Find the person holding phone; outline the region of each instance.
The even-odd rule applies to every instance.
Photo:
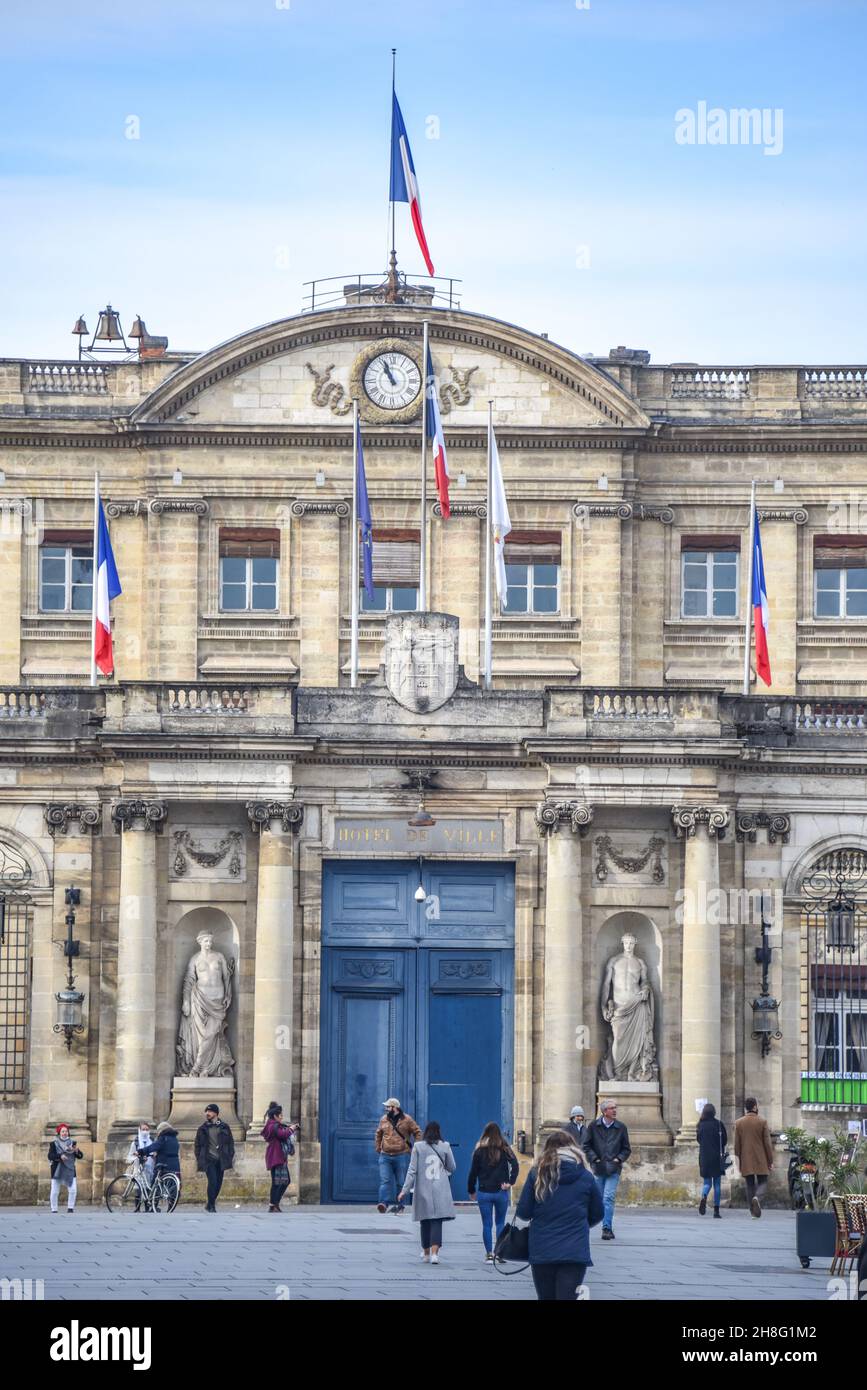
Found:
[[[260,1136],[266,1141],[265,1164],[271,1176],[271,1184],[269,1212],[276,1213],[281,1211],[280,1203],[291,1182],[287,1159],[295,1153],[294,1138],[299,1126],[284,1123],[282,1106],[274,1100],[269,1105],[264,1118],[265,1122]]]

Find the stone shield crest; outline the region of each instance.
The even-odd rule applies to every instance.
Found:
[[[384,668],[386,685],[393,698],[406,709],[419,714],[435,710],[447,702],[455,692],[458,679],[458,652],[459,620],[454,615],[435,613],[391,614],[386,623],[385,657]]]

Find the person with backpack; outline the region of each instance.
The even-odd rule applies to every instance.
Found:
[[[295,1154],[294,1137],[298,1127],[284,1123],[282,1107],[278,1102],[272,1101],[269,1105],[264,1118],[265,1123],[260,1136],[266,1141],[265,1164],[271,1176],[271,1184],[269,1212],[281,1212],[280,1202],[291,1182],[287,1159]]]
[[[456,1165],[449,1143],[443,1140],[439,1124],[432,1120],[427,1125],[421,1138],[414,1144],[405,1180],[397,1199],[399,1207],[409,1193],[413,1193],[413,1220],[420,1223],[421,1259],[437,1266],[442,1243],[442,1222],[454,1219],[454,1206],[450,1184],[450,1175],[455,1172]]]
[[[56,1137],[51,1143],[48,1150],[51,1177],[50,1196],[50,1211],[57,1214],[59,1194],[61,1186],[67,1186],[67,1214],[73,1214],[77,1193],[76,1160],[83,1159],[84,1155],[70,1135],[69,1126],[62,1122],[56,1126]]]
[[[539,1301],[575,1301],[579,1287],[583,1284],[587,1268],[592,1265],[589,1230],[603,1219],[604,1209],[602,1191],[571,1136],[562,1129],[549,1135],[538,1163],[532,1168],[523,1188],[516,1212],[515,1225],[520,1228],[529,1224],[529,1262]]]
[[[727,1142],[727,1133],[724,1125],[716,1117],[715,1106],[709,1102],[704,1105],[695,1131],[699,1147],[698,1162],[703,1184],[699,1205],[699,1214],[704,1215],[707,1209],[707,1198],[713,1185],[714,1217],[720,1219],[721,1179],[725,1171],[725,1154]]]
[[[399,1197],[395,1200],[395,1196],[405,1184],[413,1142],[421,1138],[422,1131],[411,1115],[403,1112],[399,1099],[392,1097],[384,1102],[385,1112],[375,1133],[375,1150],[378,1156],[379,1184],[378,1212],[385,1213],[391,1204],[396,1212],[402,1212],[404,1208]]]
[[[519,1167],[518,1161],[497,1124],[493,1121],[486,1126],[474,1151],[468,1176],[468,1192],[470,1199],[476,1198],[480,1212],[486,1263],[494,1263],[493,1227],[496,1222],[496,1239],[500,1236],[505,1225],[509,1207],[511,1190],[518,1177]]]

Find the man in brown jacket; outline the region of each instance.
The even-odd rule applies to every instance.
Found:
[[[765,1194],[768,1177],[774,1162],[774,1152],[767,1123],[758,1115],[757,1099],[750,1097],[744,1101],[745,1114],[736,1122],[735,1129],[734,1149],[746,1187],[751,1213],[756,1219],[762,1215],[760,1200]]]
[[[413,1118],[403,1112],[399,1100],[393,1097],[384,1101],[385,1112],[379,1123],[375,1136],[375,1147],[378,1158],[380,1184],[379,1191],[378,1211],[383,1214],[391,1204],[397,1212],[405,1210],[403,1204],[394,1206],[397,1195],[401,1192],[408,1169],[412,1142],[421,1138],[422,1131]]]

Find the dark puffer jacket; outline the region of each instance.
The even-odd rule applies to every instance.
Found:
[[[517,1218],[530,1221],[529,1236],[529,1258],[531,1264],[572,1263],[591,1265],[589,1230],[603,1219],[603,1202],[597,1183],[588,1169],[574,1160],[562,1158],[560,1168],[560,1179],[556,1190],[540,1202],[535,1195],[536,1167],[532,1169],[524,1186],[516,1213]]]
[[[179,1146],[177,1131],[171,1129],[163,1132],[155,1142],[140,1150],[141,1156],[154,1155],[156,1160],[156,1169],[180,1175]]]

